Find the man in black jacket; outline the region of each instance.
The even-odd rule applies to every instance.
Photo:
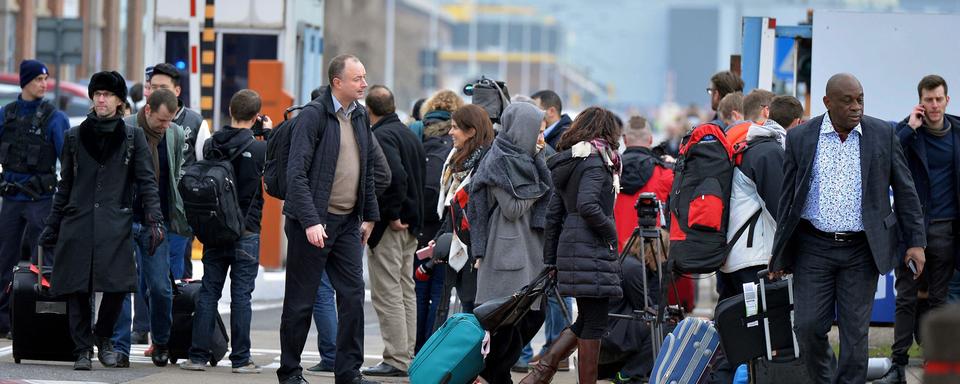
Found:
[[[389,89],[381,85],[371,87],[366,100],[373,132],[380,144],[389,164],[392,182],[378,201],[381,219],[374,228],[369,243],[371,250],[368,261],[373,306],[377,313],[384,345],[383,360],[379,365],[363,370],[364,374],[372,376],[405,376],[413,357],[416,338],[416,300],[413,277],[413,259],[417,245],[416,235],[423,226],[423,176],[425,172],[425,153],[417,136],[401,122],[396,113],[394,98]]]
[[[545,141],[550,147],[555,149],[562,135],[573,122],[568,115],[562,113],[562,103],[561,99],[557,93],[551,90],[543,90],[535,93],[530,97],[536,102],[539,107],[545,111],[545,118],[547,126],[543,133]]]
[[[302,110],[292,130],[287,171],[287,193],[283,211],[286,216],[285,231],[288,240],[286,285],[280,329],[281,339],[281,365],[277,372],[280,383],[305,383],[300,365],[300,358],[310,327],[313,306],[323,271],[327,273],[336,292],[339,325],[335,366],[336,383],[367,383],[358,372],[363,362],[363,321],[364,283],[362,275],[362,247],[368,238],[379,215],[373,180],[374,165],[373,138],[365,109],[358,102],[367,86],[364,66],[355,56],[341,55],[334,58],[328,66],[329,85],[316,102]]]
[[[202,371],[210,358],[210,345],[215,329],[217,306],[229,268],[231,280],[231,353],[232,373],[260,373],[261,369],[250,358],[250,325],[252,312],[250,302],[259,266],[259,236],[263,202],[261,178],[266,159],[266,142],[256,140],[250,128],[261,118],[265,128],[272,129],[272,123],[267,116],[260,117],[261,99],[257,93],[247,88],[238,92],[231,98],[229,108],[232,123],[214,134],[204,145],[204,159],[235,158],[232,162],[237,191],[237,199],[244,218],[244,228],[241,237],[232,246],[218,247],[205,245],[203,259],[203,281],[193,321],[192,340],[188,361],[181,363],[180,369]]]
[[[892,127],[881,120],[863,115],[863,89],[859,81],[851,74],[837,74],[827,82],[824,100],[827,112],[790,131],[787,135],[781,196],[770,268],[773,276],[793,271],[795,291],[804,293],[795,296],[795,330],[803,358],[811,377],[818,383],[862,383],[866,381],[870,316],[879,275],[909,261],[917,265],[916,278],[923,272],[925,237],[923,213],[904,154]],[[838,365],[827,336],[833,324],[835,308],[840,332],[840,360]],[[905,254],[897,251],[897,240],[905,237],[907,249]],[[894,195],[892,208],[890,201],[891,187]]]
[[[882,379],[874,383],[881,384],[906,383],[905,367],[909,361],[908,352],[914,339],[918,319],[917,306],[918,289],[924,281],[927,286],[929,309],[935,309],[945,304],[948,294],[948,287],[955,269],[957,220],[960,216],[960,202],[957,197],[960,190],[960,174],[957,167],[960,162],[960,130],[960,117],[945,114],[949,101],[946,81],[939,75],[928,75],[921,79],[918,88],[919,104],[914,107],[909,116],[898,124],[896,131],[903,149],[916,186],[924,216],[928,246],[925,252],[927,265],[926,272],[919,280],[911,278],[912,272],[906,264],[896,266],[896,307],[894,341],[892,349],[892,366]]]

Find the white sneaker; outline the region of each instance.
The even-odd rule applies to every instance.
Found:
[[[232,373],[245,374],[258,374],[262,372],[262,368],[251,361],[248,361],[245,365],[238,367],[232,368]]]

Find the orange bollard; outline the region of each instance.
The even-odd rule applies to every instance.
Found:
[[[277,126],[283,119],[283,112],[292,105],[294,99],[290,94],[283,90],[283,63],[276,60],[250,60],[248,66],[249,79],[248,80],[249,88],[259,93],[262,101],[262,114],[267,115]],[[285,256],[283,226],[282,202],[264,193],[263,215],[261,222],[260,247],[260,263],[266,270],[278,270],[284,267]]]

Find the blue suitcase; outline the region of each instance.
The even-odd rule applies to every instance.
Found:
[[[675,330],[666,336],[655,361],[651,376],[651,384],[687,384],[705,382],[710,375],[708,373],[714,362],[715,353],[719,345],[719,335],[710,321],[694,318],[686,318],[679,323]]]
[[[411,364],[409,371],[410,384],[463,384],[472,383],[480,373],[483,366],[483,358],[482,349],[485,333],[479,322],[473,314],[460,313],[452,316],[429,338],[420,350]]]

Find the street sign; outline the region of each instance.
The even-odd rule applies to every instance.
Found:
[[[37,18],[36,59],[48,64],[56,64],[59,55],[59,64],[68,64],[79,65],[82,61],[83,37],[83,24],[81,19],[73,18],[69,19],[55,18]]]

